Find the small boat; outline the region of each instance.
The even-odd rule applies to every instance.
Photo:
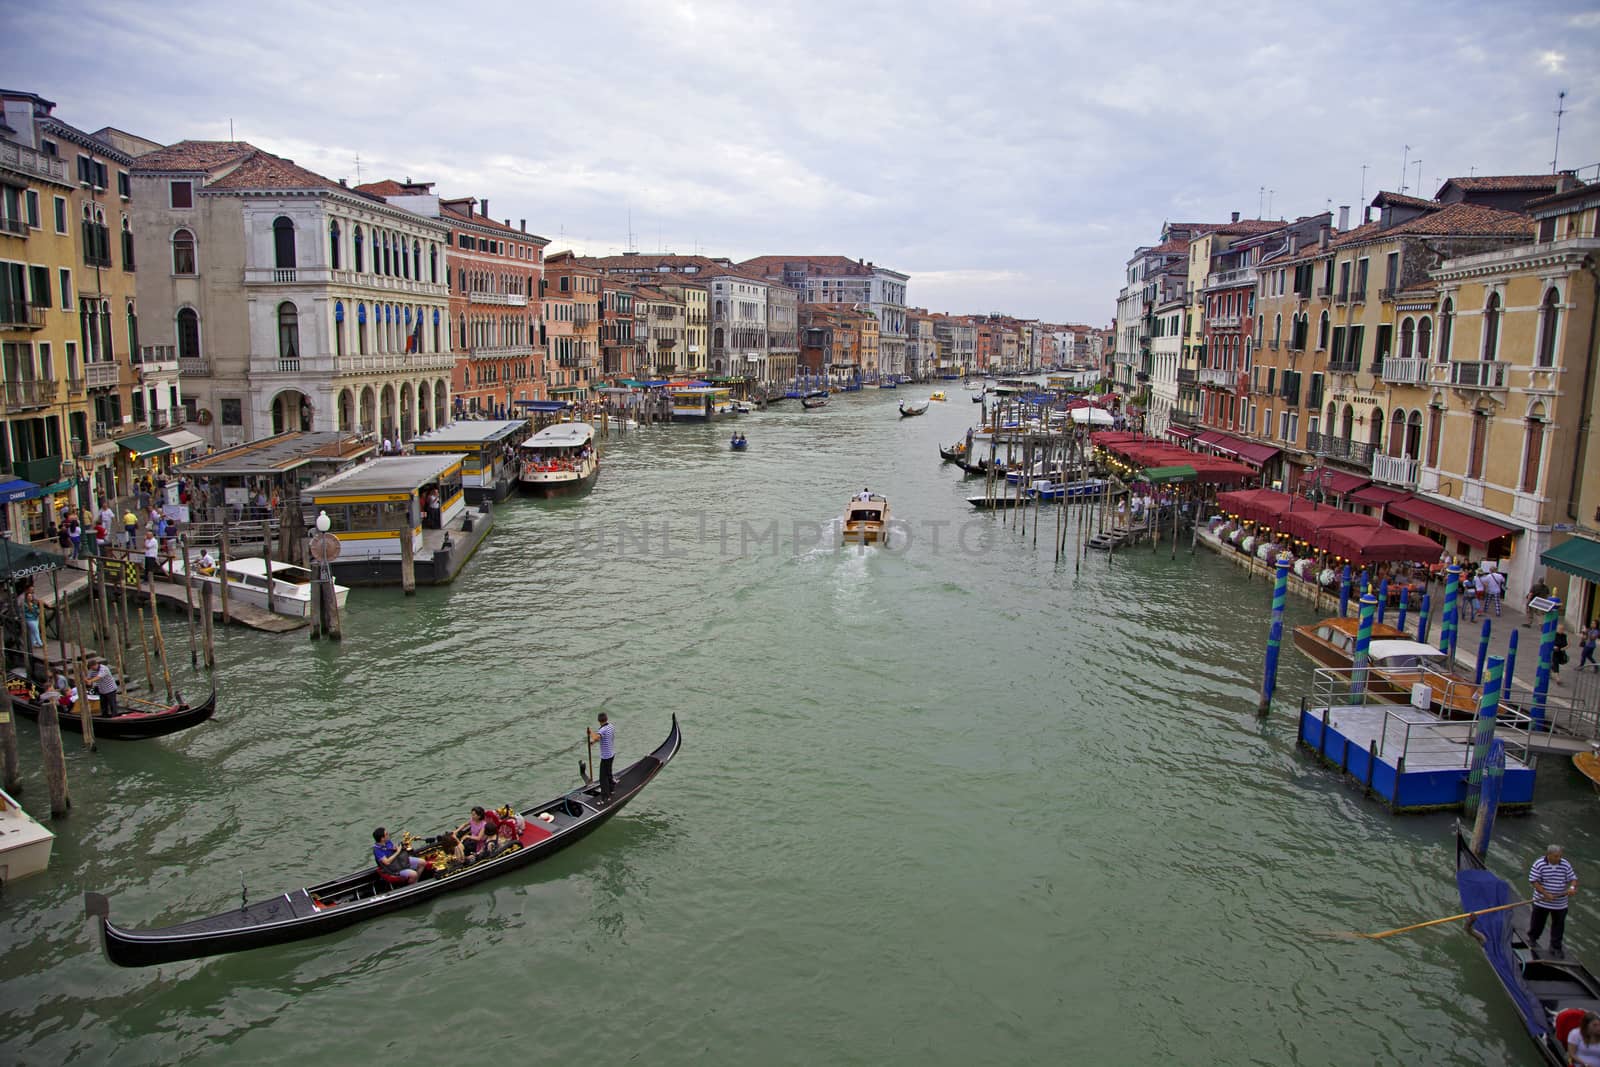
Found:
[[[971,398],[972,402],[981,404],[985,401],[987,394],[986,390],[979,393]]]
[[[966,447],[964,442],[959,442],[949,447],[939,446],[939,452],[943,462],[960,462],[966,454]]]
[[[1566,1067],[1569,1061],[1565,1044],[1556,1037],[1556,1021],[1563,1012],[1600,1011],[1600,979],[1579,961],[1567,956],[1556,957],[1527,941],[1523,908],[1513,908],[1476,916],[1466,921],[1466,931],[1478,942],[1490,966],[1545,1061],[1553,1067]],[[1457,828],[1456,835],[1456,881],[1462,912],[1475,912],[1511,903],[1524,896],[1486,868]]]
[[[311,591],[316,578],[308,569],[279,561],[272,561],[269,581],[267,560],[259,557],[243,557],[228,560],[225,570],[230,603],[244,603],[288,617],[309,619],[312,609]],[[212,586],[218,593],[216,610],[220,610],[220,588],[223,582],[223,569],[219,563],[206,572],[195,566],[189,576],[192,583]],[[349,592],[349,587],[334,583],[335,598],[338,609],[344,612]],[[181,581],[186,569],[185,559],[172,559],[169,571]],[[270,608],[268,601],[269,584],[272,592]]]
[[[1025,491],[1030,495],[1044,501],[1081,498],[1099,496],[1105,493],[1109,484],[1107,479],[1097,478],[1086,478],[1063,483],[1044,479],[1037,480]]]
[[[896,389],[899,385],[893,377],[881,379],[878,384],[878,388],[883,389]]]
[[[191,705],[181,699],[171,705],[156,702],[124,692],[117,693],[119,713],[115,718],[94,714],[92,721],[96,739],[135,740],[164,736],[196,726],[212,718],[215,712],[216,694],[214,688],[203,703]],[[37,721],[44,709],[39,686],[15,669],[6,679],[14,710],[27,718]],[[61,729],[82,733],[82,722],[77,709],[57,707],[57,721]]]
[[[804,409],[809,410],[819,409],[825,407],[828,402],[828,396],[824,394],[819,396],[802,398],[801,402]]]
[[[964,386],[964,390],[972,392],[983,392],[986,387],[982,382],[976,381],[967,381]]]
[[[920,416],[926,413],[929,407],[929,403],[925,401],[920,403],[914,402],[902,402],[899,406],[899,412],[902,418]]]
[[[945,402],[947,399],[946,394],[942,391],[937,391],[930,394],[929,401]]]
[[[7,885],[21,878],[44,871],[47,867],[52,851],[54,835],[30,816],[10,794],[0,789],[0,884]]]
[[[887,544],[890,509],[886,498],[881,495],[865,493],[854,498],[848,503],[843,516],[842,537],[845,542],[858,542],[862,544],[880,543]]]
[[[1573,764],[1579,772],[1589,779],[1596,789],[1600,792],[1600,745],[1597,745],[1595,751],[1576,753],[1573,757]]]
[[[744,452],[748,447],[748,442],[743,434],[735,434],[730,440],[730,449],[734,451]]]
[[[1409,703],[1415,685],[1425,684],[1431,689],[1431,709],[1453,716],[1476,717],[1481,692],[1477,685],[1450,672],[1450,660],[1439,648],[1414,640],[1411,635],[1392,626],[1375,622],[1368,650],[1369,675],[1365,686],[1373,695],[1392,702]],[[1294,646],[1321,666],[1350,669],[1360,620],[1353,617],[1333,617],[1294,628]]]
[[[109,919],[109,900],[101,894],[85,893],[86,911],[101,929],[104,950],[112,963],[125,967],[147,966],[292,942],[318,936],[456,891],[474,887],[505,873],[541,861],[588,835],[617,813],[644,788],[679,751],[682,737],[674,714],[669,735],[659,747],[615,776],[615,791],[609,804],[600,804],[598,784],[586,780],[584,785],[547,803],[522,811],[526,824],[521,836],[497,852],[462,864],[448,861],[432,840],[413,853],[429,865],[422,878],[408,885],[389,884],[374,864],[340,878],[285,892],[201,919],[162,929],[132,929],[115,926]]]
[[[518,480],[521,490],[546,497],[590,488],[598,477],[599,457],[593,446],[594,430],[587,422],[557,423],[539,431],[519,446],[520,466]]]
[[[747,401],[741,400],[733,400],[730,405],[733,412],[737,414],[749,414],[754,412],[754,406]]]

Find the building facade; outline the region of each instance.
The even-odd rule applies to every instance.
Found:
[[[741,262],[740,268],[773,282],[785,285],[797,292],[801,302],[830,304],[861,303],[871,310],[881,327],[882,374],[906,374],[906,312],[909,275],[862,260],[839,256],[790,256],[768,255]]]
[[[545,257],[543,317],[547,327],[547,388],[550,398],[577,401],[587,398],[599,380],[599,307],[602,277],[599,269],[580,260],[569,251]]]

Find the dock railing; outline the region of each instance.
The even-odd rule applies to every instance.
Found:
[[[1547,732],[1587,741],[1600,741],[1600,709],[1579,697],[1568,696],[1552,688],[1543,701],[1543,721]],[[1514,685],[1502,700],[1502,705],[1508,705],[1531,719],[1531,712],[1538,704],[1531,686]]]
[[[1382,710],[1384,719],[1376,754],[1387,762],[1396,763],[1425,747],[1432,756],[1455,747],[1461,748],[1461,767],[1470,768],[1475,717],[1448,718],[1430,710],[1413,706],[1403,697],[1372,691],[1373,669],[1323,667],[1315,671],[1309,710],[1363,707]],[[1529,739],[1534,721],[1517,707],[1503,704],[1498,708],[1496,734],[1505,742],[1507,754],[1530,765]]]

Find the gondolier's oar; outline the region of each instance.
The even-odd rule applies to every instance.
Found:
[[[590,769],[594,766],[593,761],[593,742],[592,737],[586,727],[586,738],[588,749],[588,760],[587,764],[580,762],[580,776],[586,785],[592,781],[591,773]]]
[[[1475,917],[1531,904],[1534,902],[1530,899],[1516,901],[1494,907],[1461,913],[1384,931],[1377,933],[1349,932],[1332,936],[1377,940],[1428,927]]]

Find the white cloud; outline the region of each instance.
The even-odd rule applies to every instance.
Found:
[[[1537,58],[1538,64],[1548,73],[1554,75],[1563,73],[1565,69],[1566,57],[1563,53],[1552,51],[1542,51]]]

